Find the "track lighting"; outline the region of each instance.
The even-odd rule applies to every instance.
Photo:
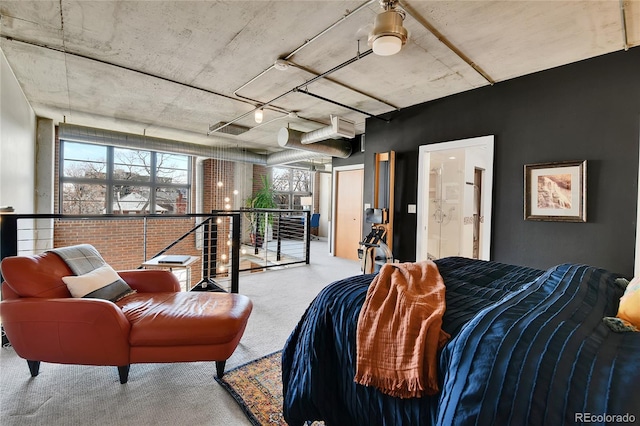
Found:
[[[380,0],[380,4],[383,9],[375,18],[374,27],[368,38],[368,43],[372,48],[374,53],[381,56],[389,56],[398,53],[406,42],[408,33],[403,26],[405,15],[401,9],[396,9],[397,0]]]

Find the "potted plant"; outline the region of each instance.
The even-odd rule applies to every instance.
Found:
[[[278,208],[275,198],[275,192],[267,176],[263,175],[261,178],[261,187],[250,197],[245,202],[246,207],[253,209],[274,209]],[[251,211],[250,216],[251,230],[250,232],[252,245],[256,247],[262,247],[263,238],[267,233],[268,227],[274,222],[271,216],[265,222],[265,213]]]

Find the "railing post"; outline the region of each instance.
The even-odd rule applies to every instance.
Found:
[[[232,251],[231,256],[232,260],[231,275],[231,293],[239,293],[239,281],[240,247],[240,214],[234,213],[231,218],[232,224]]]
[[[269,214],[268,212],[264,212],[264,220],[263,241],[263,245],[265,256],[265,264],[267,264],[267,258],[269,235],[268,233],[269,229]]]
[[[277,261],[281,261],[281,220],[282,216],[281,213],[278,213],[277,235],[277,250],[276,257]]]
[[[258,255],[259,251],[258,249],[259,245],[259,240],[263,240],[264,239],[259,237],[260,233],[260,212],[254,210],[255,219],[255,223],[251,225],[254,227],[254,255]]]
[[[13,214],[2,214],[0,217],[0,260],[4,259],[5,257],[18,255],[18,237],[17,216]]]
[[[306,249],[305,254],[305,262],[306,264],[310,264],[310,252],[311,230],[311,222],[310,224],[311,216],[311,212],[306,210],[305,215],[305,245]]]
[[[202,260],[202,279],[207,283],[211,277],[210,263],[210,252],[209,254],[210,246],[210,229],[211,217],[205,219],[203,227],[203,237]]]
[[[0,214],[0,260],[4,259],[5,257],[17,255],[18,249],[17,245],[18,237],[17,216],[10,214]],[[2,347],[10,343],[9,342],[3,328],[0,326],[1,341]],[[2,276],[0,273],[0,284],[3,280]]]
[[[210,253],[211,259],[210,266],[213,270],[213,277],[216,277],[218,269],[217,264],[217,259],[218,237],[218,229],[217,218],[220,217],[216,215],[215,217],[211,219],[211,245],[210,249],[211,255]]]

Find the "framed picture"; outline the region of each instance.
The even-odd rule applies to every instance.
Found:
[[[525,188],[524,215],[526,220],[577,222],[586,222],[586,161],[579,161],[532,164],[523,166],[525,175],[524,184]]]

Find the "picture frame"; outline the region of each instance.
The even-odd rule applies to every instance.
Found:
[[[576,222],[586,222],[586,181],[587,160],[573,161],[543,163],[524,165],[524,220],[545,221]]]

